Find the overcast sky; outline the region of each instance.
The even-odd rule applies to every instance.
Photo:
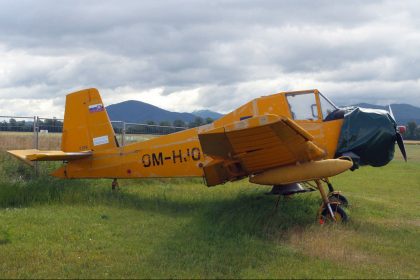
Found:
[[[94,87],[99,89],[106,105],[128,100],[140,100],[174,111],[191,111],[203,108],[225,113],[256,97],[288,90],[318,89],[339,105],[367,102],[379,104],[406,103],[420,106],[420,1],[243,1],[156,1],[85,1],[1,0],[0,5],[0,115],[39,115],[45,117],[63,117],[65,94],[85,88]]]

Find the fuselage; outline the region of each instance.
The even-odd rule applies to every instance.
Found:
[[[69,162],[52,175],[65,178],[148,178],[171,177],[203,177],[203,167],[213,159],[204,156],[197,134],[216,128],[237,122],[245,122],[249,118],[264,115],[271,115],[284,116],[292,119],[310,133],[314,138],[314,143],[326,152],[325,159],[333,158],[335,154],[343,119],[324,121],[326,112],[322,106],[326,102],[317,90],[294,92],[283,92],[254,99],[210,124],[151,139],[143,142],[134,143],[121,147],[117,147],[95,152],[92,157]],[[305,109],[303,102],[297,103],[303,108],[293,108],[293,98],[305,96],[312,100]],[[299,116],[299,110],[312,112],[309,116]]]

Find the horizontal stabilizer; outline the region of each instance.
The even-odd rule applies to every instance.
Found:
[[[30,149],[28,150],[12,150],[7,152],[19,159],[24,161],[29,164],[33,161],[55,161],[74,160],[88,157],[92,155],[92,151],[80,152],[74,152],[52,151],[43,151],[35,149]]]

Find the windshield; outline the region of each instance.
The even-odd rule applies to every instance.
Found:
[[[314,120],[318,119],[318,111],[316,103],[315,95],[312,91],[311,93],[287,94],[287,99],[292,116],[293,120]]]
[[[328,116],[330,114],[336,110],[338,109],[338,107],[334,105],[331,101],[320,93],[319,92],[320,103],[323,117],[324,121]]]

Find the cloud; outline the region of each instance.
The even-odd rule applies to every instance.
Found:
[[[227,112],[255,97],[286,90],[317,88],[341,104],[368,102],[383,104],[392,101],[420,106],[419,82],[420,78],[420,38],[418,34],[420,22],[416,13],[420,7],[419,1],[334,1],[192,1],[62,1],[42,0],[38,1],[1,1],[0,7],[0,112],[56,115],[63,111],[64,95],[69,92],[95,86],[102,92],[106,104],[131,99],[142,100],[174,111],[191,111],[195,109],[206,108],[222,112]],[[12,106],[10,100],[27,106]]]

